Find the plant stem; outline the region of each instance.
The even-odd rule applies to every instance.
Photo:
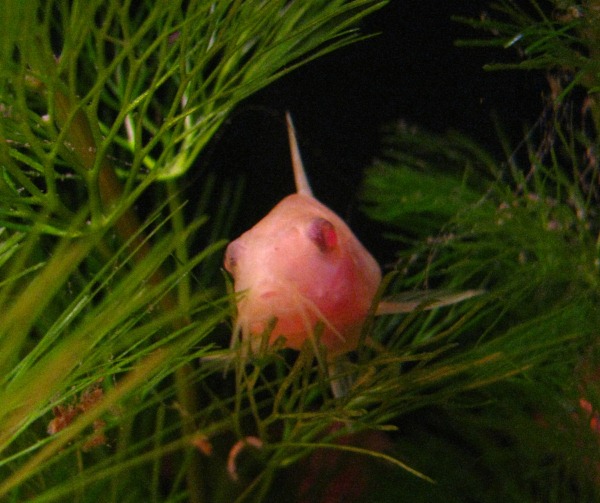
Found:
[[[584,69],[585,73],[583,80],[583,84],[587,88],[590,101],[591,114],[596,130],[600,124],[600,97],[597,90],[600,85],[599,79],[600,71],[600,0],[589,0],[584,3],[585,7],[586,17],[583,27],[580,31],[581,36],[589,42],[586,45],[589,51],[590,68]]]
[[[85,113],[81,110],[73,111],[73,107],[69,99],[59,91],[55,91],[55,98],[57,109],[57,124],[68,128],[66,136],[79,164],[89,171],[93,170],[97,161],[96,157],[97,147],[93,137],[92,129]],[[141,230],[141,224],[137,215],[131,207],[127,207],[115,222],[114,227],[120,239],[128,244],[128,249],[133,252],[133,259],[138,262],[143,260],[151,251],[151,246]],[[189,377],[193,370],[189,364],[178,369],[175,374],[177,397],[184,413],[182,419],[182,432],[184,436],[192,435],[196,428],[194,421],[194,413],[199,409],[194,389],[190,382]],[[97,182],[103,212],[115,208],[123,200],[123,189],[112,166],[104,159],[102,159]],[[193,503],[201,503],[205,500],[199,454],[192,452],[192,461],[187,469],[186,477],[189,501]],[[178,308],[179,303],[172,291],[167,291],[160,301],[160,307],[163,312],[171,312]],[[160,284],[165,278],[163,271],[158,267],[147,280],[152,285]],[[173,320],[173,330],[177,331],[189,324],[190,320],[183,316]],[[67,117],[74,113],[73,119],[69,123]]]

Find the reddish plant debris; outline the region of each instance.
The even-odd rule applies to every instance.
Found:
[[[213,448],[212,444],[206,435],[199,434],[192,438],[191,443],[202,453],[207,456],[211,456],[213,452]]]
[[[99,381],[82,392],[77,402],[65,405],[58,405],[52,409],[54,417],[49,423],[47,429],[48,434],[53,435],[61,431],[67,427],[79,416],[89,411],[102,400],[104,393]],[[102,445],[106,445],[107,439],[104,433],[106,422],[101,419],[96,419],[93,423],[92,428],[92,432],[83,445],[82,450],[87,451]]]
[[[248,446],[251,446],[257,449],[262,449],[263,443],[260,438],[253,436],[247,436],[234,444],[229,453],[227,463],[227,471],[232,480],[237,481],[239,480],[237,469],[237,458],[241,451]]]

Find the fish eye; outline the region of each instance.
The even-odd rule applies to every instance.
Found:
[[[311,220],[308,229],[308,237],[318,247],[321,252],[328,252],[337,246],[337,235],[335,227],[329,220],[319,217],[318,217]]]

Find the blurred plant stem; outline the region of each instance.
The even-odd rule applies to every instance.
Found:
[[[589,52],[589,66],[583,75],[582,84],[588,91],[591,113],[597,131],[596,135],[600,135],[598,128],[600,125],[600,0],[588,0],[582,3],[586,12],[586,16],[579,31],[580,35],[585,42],[585,46]]]
[[[61,91],[55,91],[55,97],[57,115],[56,120],[59,127],[66,127],[65,141],[81,165],[91,173],[96,167],[98,146],[94,140],[91,124],[82,109],[74,109],[70,100]],[[114,228],[135,262],[139,263],[151,253],[151,245],[144,232],[139,219],[132,206],[125,206],[119,214],[114,223]],[[182,436],[190,438],[197,429],[193,419],[198,409],[198,401],[196,391],[190,376],[194,372],[190,363],[175,370],[176,392],[182,412]],[[98,186],[103,210],[114,210],[117,205],[123,201],[123,189],[113,167],[103,158],[98,171]],[[199,454],[193,453],[187,471],[187,486],[190,503],[201,503],[205,501],[203,486],[204,481]],[[175,312],[180,301],[177,297],[178,290],[169,289],[161,298],[159,305],[164,313]],[[158,268],[147,278],[150,285],[156,286],[166,280],[162,268]],[[172,328],[175,333],[191,322],[188,316],[174,318]],[[183,231],[183,224],[179,216],[177,230]]]

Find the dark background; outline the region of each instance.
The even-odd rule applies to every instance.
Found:
[[[225,178],[246,177],[246,189],[240,213],[236,218],[232,238],[252,226],[282,198],[294,190],[284,118],[285,110],[292,112],[305,165],[315,196],[346,219],[359,237],[381,262],[390,260],[390,251],[381,240],[381,229],[361,215],[358,195],[364,171],[373,161],[381,147],[384,128],[399,120],[426,130],[442,133],[448,130],[459,131],[474,139],[502,160],[503,156],[491,115],[495,113],[516,146],[526,127],[534,123],[543,108],[544,75],[517,71],[487,72],[482,67],[486,62],[519,61],[515,49],[457,48],[454,42],[459,39],[487,38],[491,35],[450,19],[456,15],[477,18],[485,11],[494,16],[494,11],[489,9],[490,0],[392,0],[387,6],[368,17],[361,23],[361,33],[379,35],[336,51],[296,70],[241,104],[214,139],[203,161]]]

